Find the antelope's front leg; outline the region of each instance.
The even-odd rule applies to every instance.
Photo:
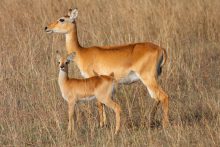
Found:
[[[69,135],[72,135],[72,133],[74,129],[74,116],[73,118],[74,111],[75,101],[71,101],[73,102],[68,102],[68,115],[69,119],[68,126],[68,130],[67,130]]]

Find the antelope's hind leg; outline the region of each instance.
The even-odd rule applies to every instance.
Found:
[[[117,134],[120,128],[120,117],[121,107],[115,102],[110,98],[112,97],[107,97],[107,99],[102,101],[102,103],[106,105],[108,107],[114,110],[116,117],[116,123],[115,134]]]
[[[149,92],[150,96],[156,100],[156,102],[153,107],[153,109],[151,113],[151,120],[149,121],[153,122],[154,120],[155,114],[158,108],[158,106],[161,102],[163,110],[163,127],[167,127],[169,123],[168,112],[168,104],[169,98],[168,96],[161,88],[157,83],[155,76],[149,76],[151,75],[146,73],[141,75],[141,80],[147,88]]]
[[[97,105],[99,113],[99,118],[100,116],[99,121],[100,127],[104,127],[102,126],[106,125],[106,115],[104,107],[104,104],[99,101],[97,101]]]

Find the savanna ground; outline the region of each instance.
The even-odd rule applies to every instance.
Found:
[[[104,0],[100,1],[80,0],[73,1],[69,0],[0,0],[0,32],[1,36],[0,43],[0,146],[41,146],[45,145],[60,146],[220,146],[220,140],[220,23],[220,0],[141,0],[137,1],[131,0]],[[108,125],[104,128],[98,128],[98,112],[94,101],[77,104],[75,111],[75,135],[68,139],[67,134],[67,104],[62,97],[57,83],[58,71],[57,63],[55,59],[55,51],[59,50],[65,53],[64,35],[55,34],[46,34],[43,29],[47,24],[66,14],[67,10],[72,7],[77,7],[79,11],[79,16],[77,20],[79,41],[82,46],[86,47],[96,45],[115,45],[149,41],[159,45],[167,49],[169,58],[159,79],[160,84],[170,97],[170,127],[166,129],[161,128],[161,109],[157,112],[156,117],[158,125],[151,129],[149,122],[149,116],[154,102],[141,82],[130,85],[119,86],[114,98],[122,107],[121,133],[114,137],[115,117],[113,110],[106,108]],[[73,62],[70,66],[70,77],[81,77],[77,68]]]

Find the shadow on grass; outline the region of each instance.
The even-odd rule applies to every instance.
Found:
[[[210,122],[208,123],[213,123],[217,122],[218,116],[219,118],[219,115],[217,111],[214,111],[208,108],[203,108],[205,107],[201,108],[200,108],[193,110],[185,112],[180,118],[181,123],[185,125],[190,125],[199,124],[203,125],[205,123]]]

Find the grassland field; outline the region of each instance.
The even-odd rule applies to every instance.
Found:
[[[0,125],[0,146],[103,146],[150,146],[155,147],[166,146],[187,146],[204,147],[220,145],[220,0],[110,0],[73,0],[0,0],[0,7]],[[146,87],[140,82],[129,85],[122,85],[117,88],[114,100],[122,106],[121,132],[116,136],[114,135],[115,117],[113,110],[106,108],[107,120],[108,125],[104,128],[98,128],[98,111],[94,100],[83,103],[78,103],[75,109],[75,128],[76,134],[69,138],[66,131],[68,121],[67,104],[62,97],[57,83],[58,73],[58,67],[55,55],[56,49],[65,54],[65,39],[63,34],[48,34],[44,32],[44,27],[67,13],[68,8],[78,7],[79,13],[77,20],[78,40],[83,47],[109,45],[119,45],[140,42],[152,42],[166,48],[168,55],[168,60],[158,81],[170,97],[169,112],[171,126],[165,129],[161,127],[162,110],[158,110],[156,116],[158,127],[150,128],[149,117],[154,101],[148,93]],[[79,70],[73,62],[70,66],[70,77],[80,78]]]

